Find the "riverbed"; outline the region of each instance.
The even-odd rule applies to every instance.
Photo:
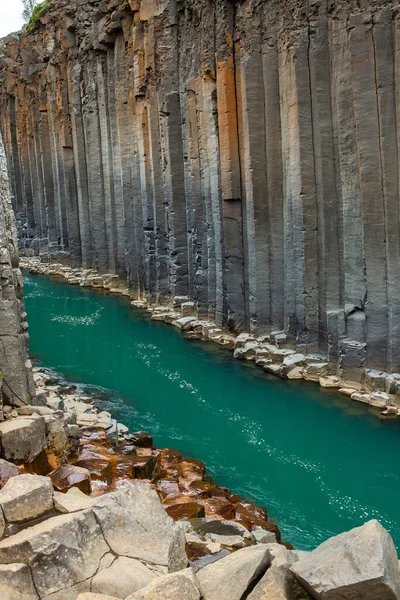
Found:
[[[335,393],[324,392],[315,384],[283,381],[267,375],[255,367],[233,360],[231,352],[204,342],[187,340],[173,327],[150,320],[146,313],[129,305],[129,300],[25,273],[25,300],[30,328],[30,350],[39,364],[55,369],[69,381],[91,389],[99,398],[99,404],[132,430],[145,429],[153,433],[156,446],[177,448],[187,456],[193,456],[205,462],[209,473],[221,485],[266,507],[281,529],[283,539],[302,549],[311,549],[329,537],[375,517],[390,531],[398,548],[400,544],[400,521],[398,517],[398,499],[400,495],[400,425],[398,421],[378,419],[369,409]]]

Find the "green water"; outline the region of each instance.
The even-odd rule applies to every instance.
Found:
[[[400,545],[400,524],[398,518],[398,504],[400,496],[400,426],[394,421],[380,421],[365,408],[335,394],[322,393],[314,384],[286,382],[267,376],[257,369],[233,360],[229,352],[201,342],[186,341],[176,329],[161,323],[151,322],[143,312],[130,307],[127,301],[53,281],[45,277],[25,275],[26,306],[30,325],[31,349],[42,365],[56,369],[70,381],[92,386],[102,392],[102,404],[131,429],[148,429],[154,434],[156,446],[177,448],[187,455],[202,459],[217,482],[267,507],[269,514],[277,520],[285,539],[301,549],[310,549],[328,537],[377,517]]]

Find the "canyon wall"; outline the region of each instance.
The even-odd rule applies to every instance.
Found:
[[[1,125],[6,147],[21,250],[126,277],[137,297],[162,302],[179,295],[195,300],[199,315],[238,331],[249,330],[258,335],[284,330],[289,344],[307,352],[321,352],[345,375],[366,366],[390,372],[400,371],[399,169],[400,53],[400,5],[374,0],[50,0],[50,8],[33,34],[14,34],[1,42]]]
[[[18,266],[18,251],[17,232],[11,202],[6,158],[2,139],[0,134],[0,421],[3,417],[3,403],[19,406],[24,403],[29,404],[35,394],[30,360],[28,358],[28,339],[26,317],[24,310],[22,294],[22,276]]]

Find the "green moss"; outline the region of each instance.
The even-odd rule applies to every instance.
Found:
[[[40,19],[44,14],[50,7],[48,0],[43,0],[45,1],[35,6],[33,10],[32,15],[30,19],[25,28],[26,33],[32,33],[36,29],[40,22]]]

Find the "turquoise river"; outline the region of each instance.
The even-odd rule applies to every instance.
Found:
[[[377,517],[390,532],[400,547],[399,501],[400,497],[400,425],[395,421],[381,420],[364,407],[333,393],[325,393],[315,384],[287,382],[267,376],[257,368],[234,361],[230,352],[204,342],[184,340],[179,330],[165,324],[150,321],[145,312],[130,307],[128,300],[57,282],[42,276],[25,275],[26,308],[30,325],[31,352],[41,365],[56,369],[68,380],[90,388],[99,394],[101,406],[109,410],[132,430],[146,429],[152,432],[157,446],[176,448],[205,462],[209,473],[222,485],[267,507],[269,515],[276,519],[285,540],[302,549],[310,549],[330,536]]]

